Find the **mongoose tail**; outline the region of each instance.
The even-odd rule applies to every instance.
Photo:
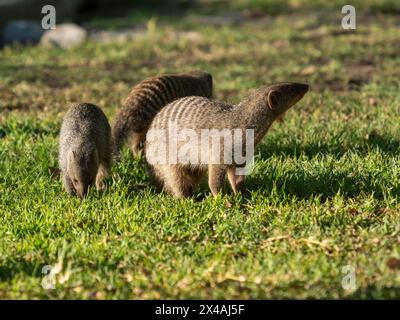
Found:
[[[114,144],[114,149],[113,153],[116,160],[120,159],[120,152],[124,144],[128,142],[134,156],[141,152],[148,127],[155,116],[165,105],[177,99],[187,96],[195,95],[197,96],[212,97],[213,89],[213,82],[211,74],[199,71],[192,71],[190,72],[175,74],[167,74],[148,78],[142,81],[134,87],[125,101],[123,107],[116,115],[112,125],[112,133]]]
[[[190,196],[195,187],[208,171],[208,183],[211,191],[214,196],[221,192],[226,175],[235,194],[244,190],[245,175],[239,174],[237,170],[245,165],[237,161],[234,150],[238,145],[240,151],[246,150],[250,143],[254,147],[261,141],[274,121],[299,101],[309,89],[308,85],[295,83],[279,83],[257,89],[238,105],[231,105],[201,97],[185,97],[171,103],[160,111],[155,117],[149,129],[154,134],[165,132],[166,136],[147,136],[145,146],[145,153],[151,174],[155,181],[176,198]],[[214,136],[221,147],[214,150],[213,142],[208,141],[204,150],[201,141],[193,143],[195,149],[183,149],[193,152],[180,163],[175,157],[172,161],[168,160],[170,156],[170,146],[179,153],[181,147],[188,148],[184,141],[172,139],[168,135],[172,123],[175,133],[188,129],[196,131],[194,137],[200,137],[204,129],[211,131],[216,130]],[[242,138],[248,129],[252,130],[254,134],[254,140],[250,141],[242,140],[235,142],[232,138],[220,140],[218,136],[225,131],[232,137],[233,132],[238,129],[242,131]],[[156,159],[166,159],[160,161]]]
[[[78,196],[82,198],[87,194],[89,186],[95,184],[98,191],[104,188],[103,180],[108,174],[111,163],[111,129],[104,113],[100,108],[92,104],[86,103],[72,105],[64,118],[61,128],[59,146],[59,163],[65,189],[69,194]]]

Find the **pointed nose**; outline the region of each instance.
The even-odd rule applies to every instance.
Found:
[[[298,83],[300,84],[296,84],[297,89],[301,92],[302,92],[306,93],[309,89],[309,85],[307,84],[302,84]]]
[[[76,190],[76,192],[79,198],[83,199],[86,196],[87,192],[87,188],[83,187],[84,186],[79,186]]]
[[[77,194],[79,198],[83,199],[85,197],[85,193],[81,191],[77,191]]]

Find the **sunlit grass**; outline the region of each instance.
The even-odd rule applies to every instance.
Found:
[[[161,19],[153,24],[148,35],[123,43],[90,43],[67,51],[39,47],[5,48],[0,54],[0,298],[362,298],[399,298],[400,282],[398,270],[392,270],[386,265],[390,257],[400,258],[400,203],[400,84],[396,67],[400,63],[398,37],[398,17],[392,16],[360,20],[360,30],[341,35],[339,21],[299,12],[293,15],[247,21],[238,26],[215,27],[193,24],[190,19],[166,23]],[[299,104],[271,129],[256,154],[256,167],[248,179],[249,198],[234,197],[230,193],[213,200],[205,184],[199,189],[194,199],[176,200],[165,194],[158,194],[150,185],[143,159],[133,159],[126,149],[122,161],[113,167],[105,193],[92,190],[83,202],[64,193],[58,178],[52,175],[57,163],[57,139],[63,115],[70,102],[85,101],[99,104],[111,120],[132,86],[147,75],[200,68],[213,74],[217,99],[238,103],[252,88],[275,81],[301,81],[311,84],[311,90]],[[342,288],[342,268],[347,265],[355,266],[357,290],[348,292]],[[44,265],[58,266],[55,290],[44,290],[41,285]],[[189,38],[180,33],[192,29],[196,36]]]

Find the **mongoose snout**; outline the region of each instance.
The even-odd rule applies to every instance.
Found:
[[[97,151],[93,149],[85,150],[73,150],[73,149],[68,152],[67,166],[67,170],[69,177],[71,180],[77,196],[81,198],[85,197],[88,191],[89,186],[93,185],[96,177],[98,167],[99,167]]]
[[[294,96],[293,100],[292,101],[292,106],[295,104],[304,97],[304,96],[309,90],[309,85],[307,84],[294,83],[293,86],[292,93]]]
[[[309,89],[309,85],[305,84],[295,83],[278,83],[267,88],[268,92],[267,97],[267,103],[268,107],[279,115],[283,113],[302,99]]]
[[[89,187],[95,184],[98,191],[104,188],[103,180],[108,174],[111,163],[111,128],[105,115],[101,109],[93,104],[86,103],[82,103],[71,106],[64,118],[60,134],[59,153],[59,163],[64,186],[68,193],[82,198],[87,194]]]

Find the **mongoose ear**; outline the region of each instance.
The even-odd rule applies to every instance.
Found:
[[[275,90],[271,90],[268,94],[267,101],[268,99],[268,107],[272,110],[274,110],[277,106],[279,104],[280,94],[279,92]]]

